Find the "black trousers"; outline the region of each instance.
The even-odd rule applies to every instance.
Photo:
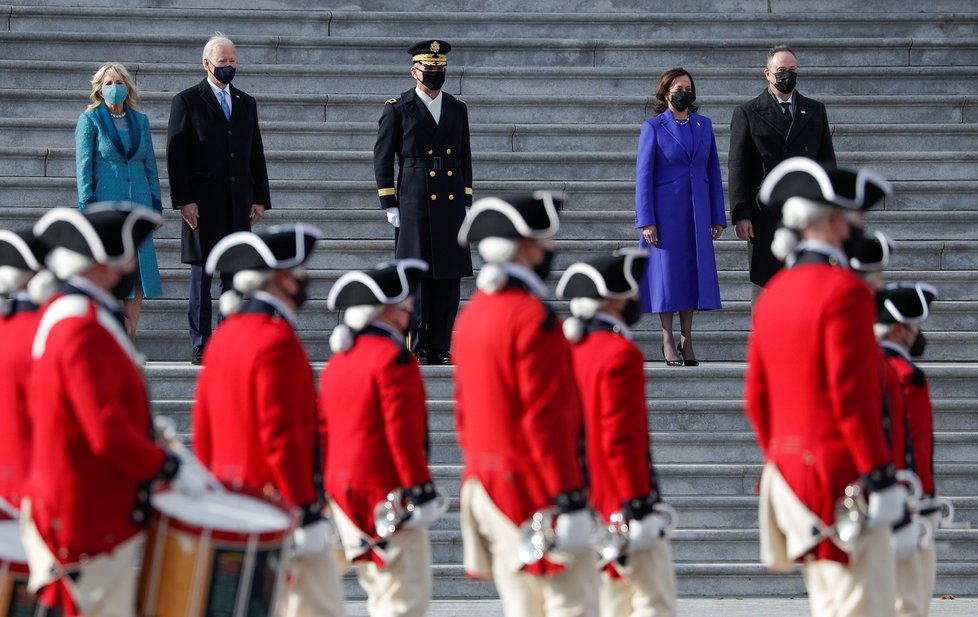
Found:
[[[192,265],[188,309],[189,331],[192,347],[204,347],[211,336],[212,330],[212,302],[211,289],[213,277],[205,273],[202,266]],[[232,289],[233,275],[220,272],[220,293]]]
[[[414,293],[415,299],[412,317],[411,332],[412,350],[416,352],[423,350],[433,352],[450,350],[452,332],[460,303],[460,279],[435,279],[429,276],[424,276]]]

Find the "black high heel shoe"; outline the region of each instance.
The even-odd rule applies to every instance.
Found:
[[[699,361],[695,359],[688,360],[683,357],[682,366],[688,366],[692,367],[699,366]],[[682,357],[683,355],[683,347],[681,343],[677,345],[677,350]]]
[[[681,359],[677,361],[672,361],[665,358],[664,349],[664,345],[660,348],[665,361],[665,365],[672,367],[680,367],[684,365],[684,361]]]

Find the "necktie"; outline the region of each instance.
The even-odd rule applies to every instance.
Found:
[[[793,117],[790,108],[790,102],[781,102],[780,104],[784,111],[784,116],[790,126],[793,120]]]
[[[226,118],[229,122],[231,113],[227,100],[228,93],[222,90],[220,93],[220,104]]]

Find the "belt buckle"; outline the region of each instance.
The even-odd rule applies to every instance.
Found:
[[[434,156],[433,158],[432,156],[433,169],[437,171],[442,169],[441,157],[439,156]]]

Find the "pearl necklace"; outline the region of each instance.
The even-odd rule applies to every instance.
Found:
[[[677,124],[678,125],[683,126],[687,125],[690,121],[690,117],[688,117],[684,119],[674,119]]]
[[[116,114],[110,111],[110,116],[117,119],[122,119],[126,117],[126,112],[124,111],[120,114]]]

